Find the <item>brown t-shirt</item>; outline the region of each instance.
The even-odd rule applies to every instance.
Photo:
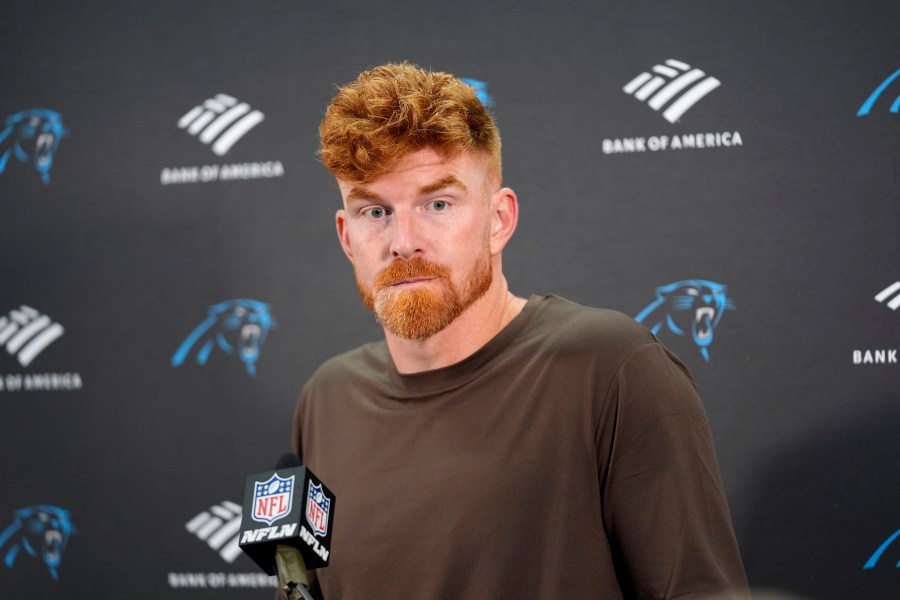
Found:
[[[554,296],[532,296],[521,313],[489,343],[457,365],[405,376],[396,371],[384,342],[369,344],[326,362],[305,386],[298,404],[294,428],[294,449],[336,495],[330,566],[314,573],[325,599],[547,599],[694,598],[748,589],[722,487],[708,423],[693,383],[684,366],[632,318],[614,311],[587,308]]]

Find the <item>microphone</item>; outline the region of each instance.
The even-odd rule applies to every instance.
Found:
[[[330,553],[335,497],[310,470],[301,465],[297,454],[285,453],[279,458],[274,470],[249,475],[246,479],[239,547],[268,574],[278,576],[280,586],[289,599],[313,600],[308,591],[309,587],[307,568],[314,569],[327,566]]]

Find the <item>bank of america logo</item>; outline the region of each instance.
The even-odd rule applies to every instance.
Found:
[[[720,86],[721,82],[714,77],[706,75],[704,71],[692,67],[686,63],[673,59],[667,59],[664,64],[657,64],[648,72],[643,72],[632,80],[623,88],[624,92],[643,102],[657,112],[663,109],[662,116],[671,123],[675,123],[686,112],[708,94]]]
[[[242,507],[234,502],[224,501],[219,504],[211,506],[209,510],[202,512],[188,522],[185,526],[188,531],[204,542],[212,549],[218,552],[225,561],[231,563],[242,553],[238,544]]]
[[[884,304],[892,310],[898,310],[900,307],[900,280],[892,284],[880,292],[875,296],[875,300],[880,303]]]
[[[874,104],[884,93],[892,83],[900,77],[900,68],[881,83],[866,100],[857,112],[858,117],[868,115],[871,111]],[[896,113],[900,112],[900,92],[893,101],[888,110],[892,113]]]
[[[252,110],[249,104],[240,101],[231,96],[220,93],[213,98],[208,99],[185,114],[178,122],[178,127],[197,137],[203,143],[209,145],[215,154],[222,156],[250,130],[264,120],[264,114],[258,110]]]
[[[47,316],[41,314],[34,308],[23,305],[18,309],[14,309],[6,316],[0,317],[0,342],[9,354],[16,357],[18,361],[23,367],[27,367],[40,353],[64,333],[64,329],[60,324],[53,321]]]

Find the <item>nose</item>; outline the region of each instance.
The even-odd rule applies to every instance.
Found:
[[[421,228],[421,224],[416,221],[415,216],[405,211],[398,211],[392,216],[390,248],[392,257],[397,258],[410,259],[422,253],[423,249],[422,245],[423,239]]]

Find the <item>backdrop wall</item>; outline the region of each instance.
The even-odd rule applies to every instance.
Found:
[[[614,308],[639,318],[689,364],[708,409],[740,544],[752,585],[823,599],[896,597],[900,590],[900,487],[895,480],[900,424],[900,295],[898,159],[900,155],[900,12],[894,2],[625,3],[599,2],[301,2],[73,3],[9,1],[0,20],[0,220],[3,224],[0,295],[0,597],[108,598],[128,590],[151,598],[262,598],[271,584],[233,545],[244,475],[269,468],[288,446],[294,401],[303,382],[324,359],[382,334],[357,297],[351,270],[336,240],[332,218],[341,201],[334,182],[315,157],[318,124],[335,88],[370,66],[402,59],[471,79],[489,102],[503,133],[505,180],[521,199],[520,227],[503,257],[511,288],[520,295],[555,293],[585,304]],[[50,549],[47,557],[28,555],[34,545]]]

